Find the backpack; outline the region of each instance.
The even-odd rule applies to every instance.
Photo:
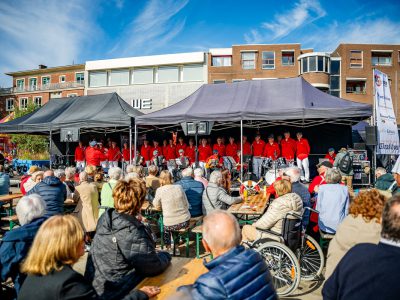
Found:
[[[352,171],[353,163],[352,158],[351,158],[349,153],[347,152],[344,156],[340,161],[338,166],[340,171],[346,174],[350,173],[351,169]]]

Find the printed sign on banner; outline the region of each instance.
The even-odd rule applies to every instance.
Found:
[[[378,135],[378,139],[377,154],[399,154],[399,138],[395,114],[394,112],[390,89],[387,75],[375,69],[374,70],[375,98],[376,120]]]

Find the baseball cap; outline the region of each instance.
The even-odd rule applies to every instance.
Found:
[[[328,149],[328,152],[335,151],[335,149],[331,147],[331,148]]]
[[[333,164],[329,161],[322,161],[321,163],[317,164],[317,166],[318,168],[322,166],[329,167],[327,168],[332,168],[333,166]]]
[[[92,141],[91,142],[90,140],[89,145],[92,147],[96,146],[97,142],[94,140]]]
[[[219,150],[215,149],[214,148],[213,153],[218,153],[218,151]]]

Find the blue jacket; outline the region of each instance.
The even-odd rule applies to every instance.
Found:
[[[302,200],[303,204],[303,208],[307,207],[311,208],[311,196],[309,190],[308,192],[308,188],[299,182],[296,182],[292,183],[292,192],[298,194]],[[303,226],[306,227],[308,226],[310,215],[310,210],[304,210],[303,217]]]
[[[192,177],[188,176],[184,177],[179,181],[175,184],[181,185],[186,195],[187,199],[189,203],[189,211],[191,215],[191,217],[198,217],[202,215],[203,215],[202,210],[202,195],[204,190],[204,186],[201,182],[194,180]]]
[[[64,202],[66,199],[67,194],[65,185],[56,177],[52,176],[46,177],[40,182],[33,187],[26,195],[34,194],[38,194],[42,197],[46,204],[46,216],[50,217],[51,216],[63,213],[64,206]]]
[[[10,183],[10,179],[9,175],[3,172],[0,172],[0,195],[8,195],[9,193]]]
[[[248,299],[257,300],[267,300],[278,299],[271,281],[271,277],[266,264],[260,254],[253,250],[247,250],[242,246],[237,246],[228,252],[205,264],[205,266],[209,271],[198,278],[193,285],[179,287],[178,290],[185,292],[191,295],[192,299],[215,300],[225,299],[238,300]]]
[[[6,233],[0,244],[0,261],[1,281],[4,282],[9,277],[11,277],[14,283],[15,290],[18,292],[26,276],[26,275],[19,273],[19,265],[26,256],[37,232],[42,223],[47,219],[44,217],[40,217],[29,223]]]

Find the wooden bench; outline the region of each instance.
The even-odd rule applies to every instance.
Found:
[[[13,216],[9,216],[1,217],[1,220],[4,221],[9,222],[9,227],[6,228],[9,228],[9,230],[12,230],[17,223],[18,223],[18,219],[17,215],[11,215]]]
[[[203,217],[201,216],[202,217],[191,218],[189,221],[189,225],[188,227],[173,231],[172,232],[173,237],[174,241],[174,246],[173,253],[175,256],[176,244],[176,240],[181,237],[185,235],[185,245],[186,257],[189,257],[189,253],[190,233],[193,232],[193,229],[201,225],[198,224],[201,224]],[[196,252],[197,250],[197,232],[196,234]]]

